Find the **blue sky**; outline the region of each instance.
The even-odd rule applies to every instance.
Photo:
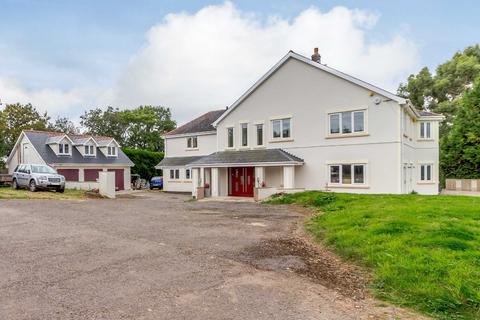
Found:
[[[54,115],[68,115],[74,117],[95,104],[119,101],[108,97],[115,95],[113,88],[119,83],[127,83],[128,73],[133,73],[131,65],[155,41],[148,38],[148,32],[153,26],[165,24],[165,16],[171,13],[178,14],[182,12],[191,17],[209,5],[224,6],[224,1],[66,1],[0,0],[0,77],[5,85],[0,87],[0,100],[16,99],[32,99]],[[475,1],[289,1],[233,1],[236,11],[260,24],[266,23],[270,17],[277,16],[289,23],[304,11],[311,7],[325,13],[340,5],[350,10],[359,9],[377,16],[373,27],[361,27],[366,48],[371,43],[386,43],[398,35],[412,44],[416,53],[415,60],[391,78],[398,82],[399,78],[425,65],[431,68],[451,57],[454,52],[479,41],[480,29],[480,4]],[[239,89],[232,89],[231,98],[223,98],[210,103],[229,104],[242,89],[265,72],[272,60],[266,59],[265,66],[260,65],[238,83]],[[177,91],[153,98],[147,94],[145,103],[166,104],[177,103],[175,99],[169,98]],[[51,90],[57,95],[58,101],[67,105],[56,107],[44,102]],[[102,88],[104,92],[113,91],[99,100],[99,92],[91,93],[92,88]],[[188,100],[170,106],[174,109],[187,108]],[[141,90],[137,90],[138,99],[130,97],[132,102],[142,103]],[[194,109],[199,112],[207,108],[209,101]],[[323,34],[336,31],[319,29],[315,31]],[[353,73],[363,76],[362,71],[351,68]],[[308,54],[307,48],[294,48]],[[311,47],[318,46],[322,47],[322,43],[312,43]],[[198,51],[198,46],[190,48],[192,52]],[[192,53],[196,60],[203,58]],[[183,112],[177,112],[179,117],[184,117]],[[283,50],[274,59],[281,58]],[[175,81],[184,81],[187,75]],[[203,43],[210,42],[207,36]],[[342,61],[337,61],[338,65],[343,66]],[[15,83],[14,87],[5,84]],[[394,59],[403,59],[401,55]],[[350,71],[346,62],[346,71]],[[171,47],[177,44],[174,40]]]

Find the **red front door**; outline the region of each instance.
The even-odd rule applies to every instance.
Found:
[[[239,167],[237,168],[229,168],[229,195],[234,196],[253,197],[254,189],[254,167]]]

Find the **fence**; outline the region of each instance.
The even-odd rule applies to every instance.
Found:
[[[469,191],[480,192],[480,179],[446,179],[446,190],[459,191]]]

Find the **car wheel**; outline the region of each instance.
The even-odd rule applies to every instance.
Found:
[[[35,180],[32,179],[29,184],[29,188],[31,192],[36,192],[37,190],[37,189],[36,185]]]
[[[65,189],[66,188],[61,187],[59,188],[58,189],[57,187],[56,192],[60,193],[64,193]]]
[[[12,183],[12,187],[13,189],[18,190],[19,188],[18,184],[16,179],[13,179]]]

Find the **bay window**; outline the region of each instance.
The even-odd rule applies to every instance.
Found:
[[[275,139],[286,139],[291,137],[291,120],[290,118],[286,118],[284,119],[278,119],[272,120],[272,138]]]
[[[348,134],[365,132],[365,110],[358,110],[356,111],[349,111],[345,112],[333,113],[329,114],[329,134],[333,135],[340,134]]]
[[[365,179],[366,165],[364,164],[334,164],[329,166],[330,177],[329,182],[330,184],[341,185],[360,185],[365,184],[366,178]]]

